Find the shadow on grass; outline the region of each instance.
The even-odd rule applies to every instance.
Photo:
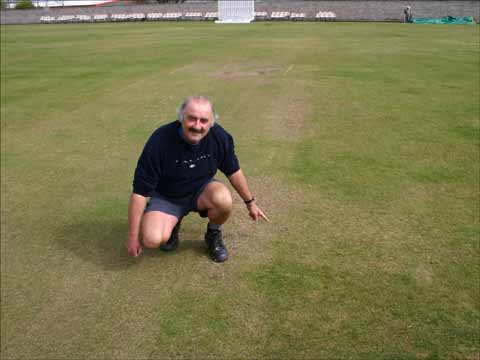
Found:
[[[144,248],[141,256],[137,258],[130,257],[127,252],[124,246],[124,242],[126,239],[128,228],[127,222],[120,219],[116,220],[107,219],[90,222],[80,222],[64,224],[59,227],[56,240],[60,247],[90,263],[108,270],[122,270],[137,265],[142,261],[148,258],[162,257],[166,258],[180,255],[189,252],[196,256],[207,257],[205,246],[203,240],[187,240],[190,238],[197,237],[187,231],[180,234],[181,240],[178,249],[172,252],[164,252],[158,249],[148,249]]]

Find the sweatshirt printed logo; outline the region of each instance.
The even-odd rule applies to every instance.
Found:
[[[179,166],[185,166],[191,169],[195,168],[196,167],[196,163],[202,160],[208,159],[212,157],[211,156],[210,154],[205,154],[207,155],[201,155],[193,159],[179,160],[175,160],[176,165]]]

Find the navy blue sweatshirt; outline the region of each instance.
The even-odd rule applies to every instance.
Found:
[[[138,161],[133,180],[133,192],[146,197],[151,196],[154,191],[169,198],[179,198],[195,194],[201,186],[214,177],[218,169],[228,177],[240,169],[238,160],[235,154],[233,138],[218,123],[211,127],[207,135],[196,145],[189,144],[182,137],[180,122],[174,121],[158,128],[150,137],[146,144]]]

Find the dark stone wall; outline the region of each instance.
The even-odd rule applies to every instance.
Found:
[[[369,1],[365,0],[341,1],[293,1],[281,0],[273,1],[265,0],[255,2],[255,11],[265,11],[269,14],[274,11],[305,12],[308,19],[313,19],[317,11],[332,11],[336,13],[338,21],[403,21],[403,8],[407,5],[412,6],[413,17],[430,17],[437,18],[447,16],[461,17],[472,16],[477,23],[479,22],[480,4],[479,0],[471,1],[448,0],[436,1],[414,0]],[[0,13],[0,24],[28,24],[39,23],[40,17],[44,15],[52,16],[86,14],[143,13],[156,12],[190,12],[195,11],[203,13],[217,11],[216,3],[211,1],[177,4],[139,5],[72,8],[58,8],[23,10],[5,10]]]

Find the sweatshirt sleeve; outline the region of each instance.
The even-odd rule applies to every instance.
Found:
[[[146,144],[137,163],[134,175],[133,186],[133,192],[142,196],[149,197],[156,187],[161,175],[161,168],[160,153],[158,147],[158,141],[155,136],[155,134],[153,134]]]
[[[224,153],[223,158],[219,166],[220,171],[224,173],[228,177],[239,170],[240,168],[239,162],[237,157],[235,153],[234,142],[232,136],[225,131],[225,139],[223,147]]]

